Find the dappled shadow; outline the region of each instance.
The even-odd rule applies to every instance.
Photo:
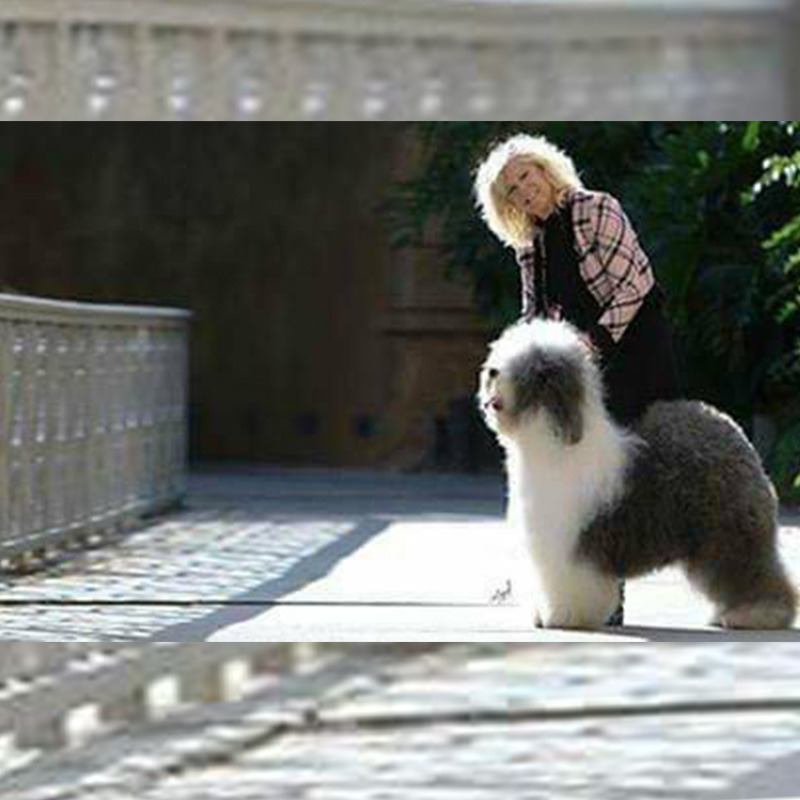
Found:
[[[495,477],[451,475],[413,476],[341,470],[296,470],[235,466],[198,468],[192,473],[187,506],[179,513],[161,517],[123,538],[32,575],[3,581],[0,596],[0,639],[62,641],[112,640],[201,641],[219,628],[248,618],[285,596],[325,576],[337,560],[345,558],[398,519],[448,521],[498,518],[503,508],[502,483]]]
[[[161,632],[213,615],[219,607],[240,599],[249,600],[256,596],[268,602],[300,586],[305,575],[310,580],[323,573],[337,553],[347,554],[383,528],[385,522],[369,519],[323,518],[298,514],[291,518],[275,515],[269,505],[252,503],[240,508],[226,504],[204,509],[193,508],[161,518],[112,546],[89,551],[72,560],[18,580],[4,582],[0,596],[0,636],[4,639],[52,641],[133,640],[160,638]]]
[[[205,641],[212,634],[228,626],[243,622],[268,612],[270,606],[281,597],[296,591],[306,585],[322,578],[342,559],[350,555],[387,527],[388,522],[379,520],[366,520],[357,525],[349,532],[307,557],[297,562],[282,574],[255,587],[244,593],[231,597],[227,604],[198,619],[160,630],[151,640],[155,641],[190,642]]]

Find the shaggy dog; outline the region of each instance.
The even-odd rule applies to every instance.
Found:
[[[601,369],[576,329],[564,322],[537,320],[512,325],[492,346],[482,371],[478,399],[485,419],[505,450],[509,487],[509,522],[523,534],[530,558],[526,563],[528,600],[532,603],[538,627],[594,628],[603,626],[619,605],[619,577],[637,577],[674,562],[683,565],[692,584],[709,598],[717,611],[712,624],[728,628],[790,628],[796,615],[797,599],[777,552],[777,497],[756,453],[739,427],[729,417],[701,402],[656,402],[632,431],[615,424],[605,407]]]

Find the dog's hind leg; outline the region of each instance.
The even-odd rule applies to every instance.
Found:
[[[718,620],[721,627],[736,629],[758,629],[771,630],[791,628],[796,620],[798,601],[798,596],[776,554],[770,563],[761,565],[754,576],[755,584],[750,596],[737,603],[731,603],[728,608],[719,614]]]
[[[776,553],[760,559],[756,558],[747,563],[735,563],[733,559],[723,557],[715,561],[695,562],[688,565],[687,572],[692,583],[714,603],[716,610],[712,624],[719,627],[734,629],[754,629],[773,630],[790,628],[794,623],[797,613],[798,597]]]
[[[746,604],[720,613],[717,618],[717,623],[720,627],[732,629],[776,630],[792,627],[796,613],[789,603],[775,600]]]

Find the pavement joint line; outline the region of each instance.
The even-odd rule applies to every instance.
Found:
[[[514,708],[510,709],[480,708],[475,710],[413,714],[346,715],[340,718],[331,718],[325,713],[324,706],[309,705],[294,717],[242,736],[233,742],[192,753],[186,753],[179,759],[162,766],[157,775],[150,775],[151,782],[184,775],[194,769],[206,769],[225,766],[250,751],[265,747],[289,736],[312,737],[319,734],[328,734],[391,731],[445,725],[505,725],[544,722],[558,722],[697,714],[756,713],[800,710],[800,697],[783,700],[772,699],[697,703],[689,702],[669,702],[633,706],[619,705],[557,709]],[[336,697],[326,704],[335,707]]]
[[[500,606],[491,603],[430,601],[341,601],[331,600],[317,601],[263,600],[171,599],[74,599],[16,599],[0,599],[0,607],[31,607],[35,606],[86,607],[106,606],[113,607],[141,606],[166,607],[172,606],[187,607],[199,606],[230,607],[375,607],[403,608],[407,607],[430,608],[517,608],[518,606],[505,604]]]
[[[651,703],[579,706],[567,708],[516,707],[506,708],[479,708],[463,710],[437,710],[414,713],[372,714],[356,714],[331,718],[320,713],[315,719],[305,719],[303,724],[291,733],[372,731],[389,729],[416,728],[444,725],[485,725],[631,718],[657,716],[711,715],[800,711],[800,696],[792,698],[758,698],[726,701],[673,701]]]
[[[780,699],[769,698],[738,701],[686,702],[669,702],[632,705],[604,705],[558,709],[526,708],[480,708],[463,711],[438,711],[415,714],[350,714],[336,718],[326,714],[326,706],[335,712],[336,704],[348,698],[334,696],[326,702],[301,708],[287,719],[271,722],[267,727],[250,731],[245,721],[243,734],[232,741],[213,743],[194,752],[183,753],[146,775],[139,775],[136,789],[141,791],[167,778],[178,777],[196,769],[207,769],[226,765],[250,751],[270,745],[288,736],[314,736],[320,734],[371,732],[448,725],[486,725],[630,718],[669,715],[783,712],[800,710],[800,697]],[[340,663],[334,662],[328,666],[331,675],[342,676]],[[58,800],[88,796],[68,794],[58,796]],[[383,659],[377,657],[373,666],[380,666]],[[215,724],[225,724],[224,718],[216,718]],[[415,656],[409,655],[404,660],[411,660]]]

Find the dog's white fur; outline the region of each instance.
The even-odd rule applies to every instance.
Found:
[[[604,624],[616,609],[619,602],[618,581],[600,572],[588,563],[576,563],[573,557],[579,534],[599,506],[611,503],[623,488],[624,470],[629,442],[603,418],[593,419],[587,434],[587,444],[566,458],[553,458],[552,448],[561,447],[547,428],[546,420],[540,419],[511,444],[507,451],[507,467],[509,478],[509,521],[527,547],[532,574],[517,576],[516,587],[527,592],[538,613],[537,623],[546,627],[593,627]]]
[[[595,627],[606,623],[619,604],[619,582],[586,563],[576,563],[572,556],[581,530],[600,507],[613,503],[623,490],[626,462],[638,439],[614,424],[606,410],[597,371],[589,367],[590,352],[570,327],[535,320],[526,327],[512,327],[492,346],[487,366],[496,366],[504,377],[508,373],[505,367],[530,346],[531,336],[535,336],[540,345],[554,351],[582,351],[579,356],[587,361],[588,414],[582,447],[565,450],[545,413],[526,420],[523,424],[511,424],[506,414],[490,412],[487,418],[506,450],[508,482],[508,522],[524,543],[529,558],[520,564],[514,581],[515,593],[536,609],[536,623],[545,627]],[[503,377],[496,393],[507,404],[514,403],[514,385]]]

